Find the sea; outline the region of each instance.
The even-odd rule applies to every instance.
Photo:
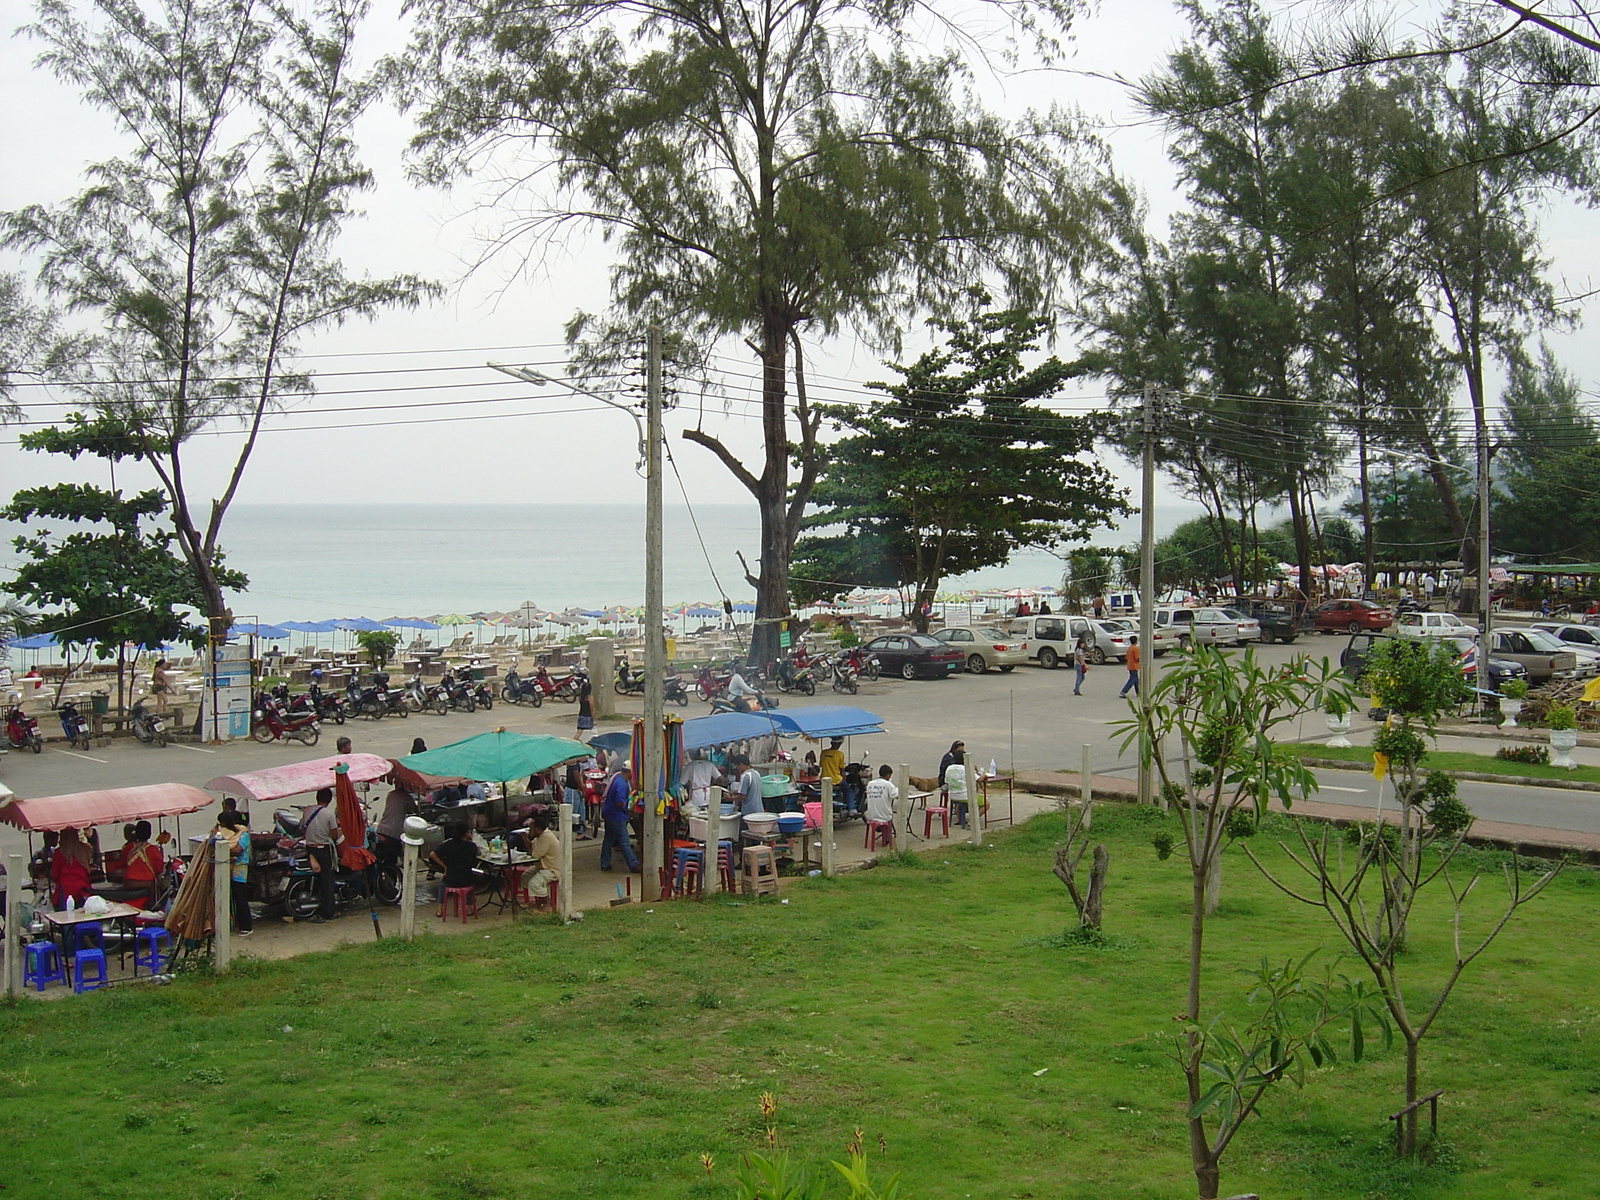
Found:
[[[237,618],[272,623],[363,616],[375,619],[512,611],[529,604],[546,611],[642,606],[644,589],[644,506],[591,504],[391,505],[237,504],[228,512],[221,539],[227,563],[249,576],[248,590],[231,598]],[[759,517],[753,503],[667,506],[663,525],[663,595],[668,606],[754,599],[737,556],[741,551],[754,570],[759,550]],[[1061,559],[1048,551],[1018,550],[1008,564],[951,578],[941,586],[949,591],[1060,585]],[[1154,509],[1158,536],[1200,512],[1194,506],[1174,502]],[[1090,538],[1095,545],[1114,546],[1137,540],[1136,518]],[[16,565],[9,531],[0,531],[0,576]]]

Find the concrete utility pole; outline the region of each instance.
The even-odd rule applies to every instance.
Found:
[[[1153,632],[1156,595],[1154,541],[1154,454],[1158,389],[1154,383],[1146,383],[1143,390],[1142,409],[1142,459],[1139,647],[1140,661],[1138,703],[1143,706],[1154,676]],[[1139,742],[1138,801],[1141,805],[1151,804],[1153,799],[1151,748],[1146,737],[1142,733]]]
[[[665,645],[662,621],[663,595],[662,529],[663,520],[661,330],[651,325],[647,339],[647,418],[646,451],[647,510],[645,528],[646,581],[643,626],[645,646],[643,781],[635,781],[645,795],[642,850],[645,868],[641,894],[646,901],[660,899],[660,870],[664,861],[664,828],[659,811],[663,765]],[[703,870],[708,876],[714,866],[714,857],[709,856]],[[716,815],[708,813],[708,821],[716,821]]]
[[[1490,464],[1491,456],[1490,436],[1484,407],[1480,405],[1475,408],[1475,425],[1477,460],[1478,520],[1477,602],[1479,631],[1478,644],[1478,666],[1475,672],[1476,686],[1484,691],[1494,691],[1494,686],[1489,675],[1489,665],[1492,649],[1490,586],[1491,552],[1490,502],[1491,498]]]

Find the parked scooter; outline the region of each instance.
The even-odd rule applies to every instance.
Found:
[[[414,712],[422,712],[434,706],[434,689],[422,682],[420,673],[410,679],[402,692],[404,702],[408,710]]]
[[[307,710],[321,720],[331,720],[338,725],[345,724],[346,714],[344,700],[336,693],[324,692],[318,683],[313,680],[304,696]]]
[[[776,666],[776,684],[781,692],[814,695],[816,690],[815,675],[812,666],[798,666],[789,658],[780,658]]]
[[[645,687],[645,676],[643,671],[633,672],[627,659],[623,657],[617,666],[614,684],[615,691],[620,695],[642,695]]]
[[[171,740],[164,719],[146,708],[147,698],[141,698],[133,706],[130,713],[130,727],[137,740],[164,748]]]
[[[37,720],[26,714],[20,705],[14,705],[8,710],[6,720],[6,733],[10,746],[17,749],[31,748],[35,755],[42,752],[42,738],[40,734]]]
[[[532,680],[544,696],[565,702],[576,702],[580,693],[582,684],[587,677],[582,668],[574,668],[570,674],[559,679],[551,677],[543,664],[537,667]]]
[[[842,653],[845,659],[859,677],[870,681],[879,679],[880,674],[880,665],[876,654],[864,654],[859,647],[852,647]]]
[[[859,686],[858,672],[848,656],[842,654],[823,661],[823,665],[831,677],[831,687],[836,692],[846,694],[857,694]]]
[[[674,673],[670,673],[665,677],[663,695],[664,701],[676,703],[680,706],[687,707],[690,698],[688,691],[681,677]]]
[[[514,669],[510,669],[507,673],[501,692],[502,699],[511,704],[530,704],[535,707],[542,706],[544,693],[533,679],[522,679]]]
[[[486,680],[481,680],[469,684],[476,706],[486,711],[493,709],[495,697],[492,689]]]
[[[263,693],[258,696],[252,731],[255,740],[262,743],[288,739],[298,740],[308,746],[315,746],[320,736],[320,728],[315,717],[309,715],[291,716],[269,695]]]
[[[75,703],[69,701],[62,704],[57,713],[69,746],[86,750],[91,749],[90,724],[87,718],[80,714]]]
[[[447,670],[442,678],[443,693],[448,707],[454,709],[460,709],[470,714],[476,710],[477,705],[473,690],[468,682],[458,677],[453,670]]]

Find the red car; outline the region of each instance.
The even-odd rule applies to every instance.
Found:
[[[1350,633],[1382,631],[1394,623],[1394,616],[1390,610],[1372,601],[1357,599],[1338,599],[1328,601],[1309,610],[1305,619],[1306,627],[1329,633],[1342,631]]]

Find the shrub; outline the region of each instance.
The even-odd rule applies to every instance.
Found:
[[[1500,688],[1500,693],[1505,699],[1520,700],[1526,697],[1529,689],[1527,681],[1519,679],[1511,679],[1504,682]]]
[[[1563,703],[1557,703],[1550,706],[1545,718],[1547,727],[1551,730],[1560,731],[1572,730],[1576,728],[1576,714],[1574,709],[1571,705]]]
[[[1549,765],[1549,750],[1543,746],[1526,745],[1513,747],[1503,746],[1496,751],[1496,758],[1508,761],[1536,765]]]

